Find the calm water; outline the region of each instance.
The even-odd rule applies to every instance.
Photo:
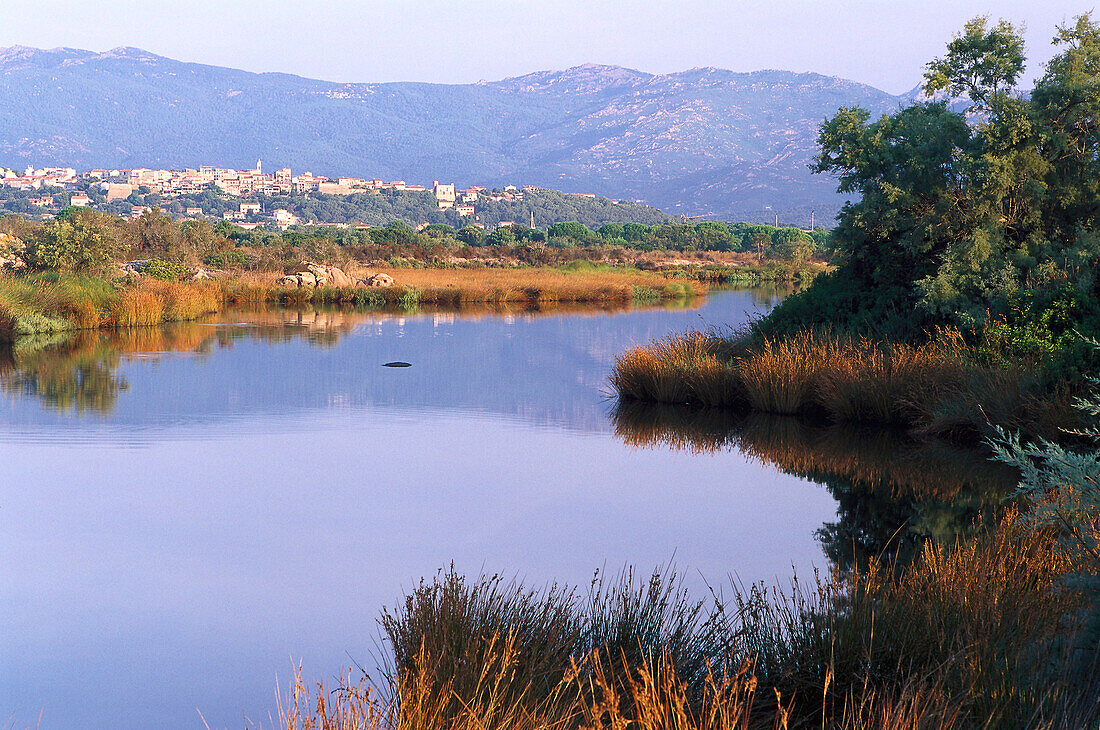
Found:
[[[868,540],[857,476],[830,483],[785,461],[781,451],[801,438],[799,449],[857,451],[873,441],[891,464],[899,448],[881,437],[789,434],[790,424],[692,424],[693,414],[614,410],[606,381],[615,354],[633,344],[692,327],[737,324],[773,305],[773,294],[743,291],[716,293],[697,309],[555,314],[462,315],[268,312],[230,315],[220,321],[83,339],[51,347],[27,346],[0,358],[0,717],[43,728],[180,728],[269,726],[278,678],[284,686],[299,661],[310,678],[331,678],[353,663],[372,667],[379,650],[376,616],[420,580],[453,563],[460,572],[513,574],[535,585],[555,580],[586,585],[594,570],[675,563],[696,589],[709,582],[773,580],[841,560],[851,532]],[[954,493],[920,502],[932,528],[963,510]],[[897,527],[878,511],[876,527],[886,535]],[[393,359],[413,363],[403,370],[380,367]],[[880,474],[867,483],[893,482]]]

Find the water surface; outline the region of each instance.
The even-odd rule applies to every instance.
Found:
[[[354,663],[371,667],[378,652],[377,615],[419,581],[452,564],[467,574],[499,573],[535,584],[557,581],[586,585],[595,571],[675,563],[698,591],[735,573],[743,582],[786,578],[843,559],[825,536],[831,524],[845,537],[853,531],[843,497],[769,451],[726,442],[709,449],[670,444],[667,414],[622,414],[608,398],[607,377],[616,354],[629,346],[687,328],[736,325],[774,305],[774,293],[736,291],[713,294],[698,308],[556,313],[392,314],[278,311],[227,314],[209,322],[112,334],[92,333],[61,344],[27,343],[0,356],[0,584],[4,615],[0,627],[0,717],[14,712],[14,724],[56,728],[178,728],[270,726],[277,676],[285,683],[298,661],[309,678],[330,678]],[[390,361],[410,362],[410,368],[382,368]]]

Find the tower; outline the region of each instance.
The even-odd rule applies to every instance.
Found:
[[[257,160],[257,161],[255,170],[256,174],[262,174],[262,164],[260,159]]]

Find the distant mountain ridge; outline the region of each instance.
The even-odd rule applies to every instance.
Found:
[[[249,167],[260,157],[267,167],[290,167],[296,171],[417,181],[454,180],[461,185],[522,183],[643,201],[672,213],[713,214],[721,218],[807,223],[812,208],[823,223],[841,205],[832,180],[810,174],[807,166],[815,153],[818,124],[841,106],[859,104],[878,114],[895,110],[905,99],[859,83],[817,74],[780,71],[735,72],[704,67],[671,74],[652,74],[615,66],[587,65],[474,84],[386,83],[334,83],[282,73],[259,73],[173,60],[135,48],[117,48],[103,53],[69,48],[46,50],[15,46],[0,51],[0,165],[55,164],[79,167],[194,167],[200,164]]]

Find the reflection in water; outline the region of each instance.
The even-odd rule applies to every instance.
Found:
[[[404,325],[404,317],[430,317],[434,325],[451,324],[459,317],[468,322],[483,318],[536,317],[542,315],[602,315],[632,309],[620,303],[586,305],[571,303],[553,303],[516,308],[505,304],[468,304],[458,308],[418,308],[414,311],[389,312],[344,308],[275,308],[255,310],[228,311],[201,321],[113,331],[85,331],[19,340],[14,347],[0,346],[0,391],[15,396],[36,397],[59,412],[108,414],[116,407],[120,393],[129,389],[128,382],[117,371],[125,358],[153,358],[166,353],[204,355],[250,338],[270,345],[300,340],[319,348],[332,347],[359,326]],[[700,300],[666,301],[648,309],[683,309],[697,307]],[[779,294],[751,292],[754,305],[771,307],[778,300]]]
[[[875,426],[823,423],[796,417],[755,413],[739,415],[725,411],[619,401],[612,414],[616,434],[628,444],[640,447],[664,446],[693,453],[714,453],[733,448],[756,460],[825,486],[838,502],[838,520],[820,528],[817,534],[833,564],[843,570],[872,556],[895,555],[899,564],[906,562],[925,539],[948,542],[969,537],[996,512],[996,508],[1015,485],[1017,474],[1005,465],[990,461],[986,452],[937,441],[915,440],[901,431]]]
[[[81,415],[87,412],[106,413],[113,409],[120,391],[127,390],[126,380],[116,374],[120,359],[120,350],[93,337],[80,336],[73,338],[28,339],[20,341],[17,347],[6,351],[0,348],[0,390],[11,395],[39,398],[43,403],[61,412],[74,412]]]

